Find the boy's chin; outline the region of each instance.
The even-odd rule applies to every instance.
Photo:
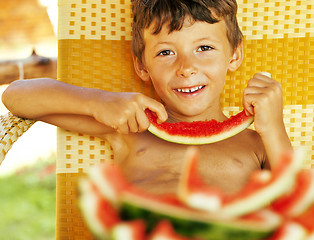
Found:
[[[190,106],[189,107],[177,108],[169,109],[172,113],[173,115],[182,116],[184,118],[195,118],[200,116],[203,115],[203,114],[205,110],[198,107],[194,107],[194,108]],[[201,120],[203,119],[199,119],[197,120]]]

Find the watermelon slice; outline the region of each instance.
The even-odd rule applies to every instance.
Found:
[[[145,219],[149,231],[153,230],[154,228],[160,221],[165,220],[170,221],[177,233],[186,237],[204,239],[208,240],[215,239],[227,240],[238,239],[244,240],[261,239],[268,237],[277,229],[281,222],[281,218],[278,215],[271,211],[265,210],[256,212],[242,218],[232,219],[226,219],[217,215],[213,215],[203,212],[195,211],[185,207],[181,207],[159,202],[157,197],[155,200],[146,198],[139,195],[128,192],[125,192],[122,196],[120,201],[121,201],[120,213],[122,218],[126,220]]]
[[[99,180],[99,177],[89,179],[90,185],[96,187],[98,194],[96,196],[112,202],[112,208],[118,212],[121,219],[128,222],[138,219],[145,219],[148,231],[152,231],[159,222],[163,220],[167,220],[171,222],[176,232],[180,235],[188,237],[195,237],[203,239],[260,239],[271,235],[280,224],[282,219],[272,211],[264,211],[253,213],[252,215],[237,219],[226,219],[215,214],[210,214],[192,209],[183,205],[175,195],[153,195],[142,191],[131,185],[123,184],[124,189],[119,182],[124,182],[125,178],[116,170],[117,175],[111,179],[107,175],[103,179],[107,180],[107,184],[111,184],[110,188],[104,188],[112,192],[117,192],[116,197],[111,200],[107,199],[108,194],[104,194],[104,189],[100,190],[101,184],[94,185],[95,179]],[[88,203],[82,195],[81,204],[86,220],[91,222],[87,225],[95,228],[95,226],[101,226],[102,219],[97,219],[97,215],[93,214],[91,218],[88,214]],[[110,173],[111,174],[117,169],[108,164],[104,164],[96,169],[105,175]],[[105,226],[106,231],[103,234],[114,231],[112,225]],[[98,234],[102,232],[97,229],[92,229],[93,232]],[[93,205],[97,205],[97,201],[93,201]],[[117,220],[117,225],[122,222]],[[99,222],[93,225],[92,222]],[[96,170],[92,170],[94,175]],[[98,209],[99,213],[103,211]],[[109,218],[113,214],[109,214]]]
[[[127,240],[127,239],[174,240],[200,239],[207,240],[213,239],[230,240],[234,239],[249,240],[256,239],[281,240],[288,236],[292,236],[296,240],[305,233],[314,231],[314,203],[307,208],[307,210],[296,216],[289,217],[289,222],[280,228],[283,218],[272,209],[263,207],[266,200],[273,201],[268,195],[279,193],[273,191],[282,191],[271,185],[284,184],[280,187],[286,188],[286,181],[295,181],[298,175],[298,183],[305,182],[305,186],[311,186],[312,178],[312,171],[300,170],[303,151],[288,155],[284,155],[271,172],[265,171],[260,171],[253,174],[249,183],[240,193],[230,197],[226,196],[204,184],[197,174],[196,168],[198,152],[192,147],[187,158],[187,165],[180,188],[182,192],[180,198],[176,195],[155,195],[147,193],[130,184],[126,179],[119,168],[110,164],[105,164],[95,167],[90,173],[88,177],[83,179],[79,182],[81,195],[79,201],[82,212],[87,224],[95,236],[100,239]],[[193,195],[195,193],[200,194],[201,204],[206,204],[206,199],[210,199],[212,208],[203,210],[190,205],[188,200],[186,205],[182,200],[187,196]],[[230,215],[223,212],[224,208],[233,204],[244,208],[248,206],[252,210],[244,215],[247,210],[240,210],[241,214]],[[288,206],[308,205],[308,201],[304,201],[305,198],[294,198],[293,204]],[[305,190],[299,190],[301,196],[309,196]],[[212,196],[219,200],[219,204],[215,205]],[[263,200],[255,199],[259,196],[264,198]],[[287,195],[295,196],[294,191]],[[238,203],[242,201],[246,205],[244,206]],[[304,187],[304,189],[311,189],[311,187]],[[167,220],[167,224],[160,223]],[[258,202],[258,208],[254,202]],[[216,207],[219,210],[213,211]],[[149,238],[144,234],[149,234]],[[288,174],[289,178],[284,174]]]
[[[220,215],[231,217],[235,217],[243,215],[262,208],[288,191],[294,184],[296,175],[303,163],[304,155],[304,151],[297,151],[293,154],[287,154],[283,156],[271,172],[267,170],[261,170],[254,172],[246,186],[238,193],[232,196],[224,196],[217,190],[203,184],[200,184],[201,180],[196,170],[196,166],[198,158],[196,149],[192,149],[189,154],[179,185],[178,194],[185,204],[195,208],[211,212],[215,212]]]
[[[148,109],[146,109],[145,112],[151,124],[148,129],[152,133],[158,137],[170,142],[194,145],[207,144],[223,140],[235,135],[247,128],[253,121],[253,116],[246,116],[245,112],[243,111],[234,116],[232,116],[228,119],[222,122],[219,122],[215,120],[204,121],[184,122],[170,123],[166,122],[159,124],[157,122],[157,115]]]
[[[95,187],[92,182],[86,179],[81,179],[79,183],[80,196],[79,203],[80,208],[86,223],[91,231],[97,238],[102,239],[106,239],[111,233],[111,228],[117,224],[121,222],[120,218],[116,210],[107,199],[101,197],[98,191]]]
[[[125,189],[130,187],[130,186],[129,182],[125,178],[123,173],[119,167],[113,164],[104,164],[95,168],[91,168],[89,172],[88,173],[89,178],[93,181],[94,184],[98,189],[101,195],[113,204],[117,203],[118,194]]]
[[[274,202],[272,204],[272,208],[276,211],[287,216],[292,217],[297,216],[301,214],[311,207],[310,206],[314,204],[314,169],[303,169],[298,173],[297,178],[293,191],[290,192],[282,196]]]

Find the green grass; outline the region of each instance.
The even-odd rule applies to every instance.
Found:
[[[55,196],[56,186],[56,177],[54,171],[51,173],[46,173],[47,167],[54,163],[50,159],[49,161],[41,162],[16,174],[0,178],[0,240],[46,240],[55,239],[55,219],[56,200]]]

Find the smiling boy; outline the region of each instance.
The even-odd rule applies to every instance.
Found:
[[[50,79],[41,79],[17,81],[10,85],[3,95],[3,101],[10,111],[19,116],[44,121],[69,130],[97,136],[108,140],[113,147],[115,162],[121,165],[128,179],[136,185],[148,191],[158,193],[167,193],[176,191],[187,146],[164,141],[148,132],[149,122],[144,112],[147,107],[157,113],[160,122],[167,121],[171,122],[215,119],[221,121],[226,119],[220,105],[220,97],[228,71],[235,71],[241,65],[243,57],[242,38],[236,19],[237,5],[235,0],[222,0],[218,1],[202,0],[187,1],[179,0],[133,0],[133,36],[132,45],[135,71],[143,81],[151,81],[163,104],[140,93],[113,93],[97,89],[91,89],[74,86]],[[200,154],[199,171],[207,183],[220,188],[228,194],[232,194],[240,190],[247,181],[252,171],[269,167],[275,163],[278,156],[282,151],[291,150],[291,145],[284,126],[282,116],[282,92],[280,84],[272,79],[257,73],[249,81],[243,95],[243,104],[245,113],[254,115],[256,131],[246,130],[235,136],[220,142],[199,146]]]

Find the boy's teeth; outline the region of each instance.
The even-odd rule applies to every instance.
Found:
[[[196,86],[198,87],[188,88],[178,88],[177,91],[179,92],[188,93],[192,93],[202,88],[204,86]]]

